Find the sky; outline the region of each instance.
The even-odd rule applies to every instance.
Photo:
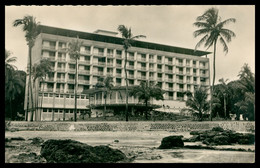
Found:
[[[26,70],[28,51],[22,27],[13,27],[12,24],[15,19],[21,19],[26,15],[33,15],[40,24],[50,26],[93,33],[97,29],[107,30],[117,32],[117,27],[122,24],[131,28],[134,35],[145,35],[146,38],[140,40],[156,43],[186,48],[194,49],[201,37],[194,38],[193,33],[197,28],[192,24],[196,21],[196,17],[201,15],[208,9],[214,7],[218,9],[222,20],[230,18],[235,18],[237,23],[231,23],[225,26],[228,29],[232,30],[236,35],[228,45],[229,51],[227,55],[223,51],[223,47],[219,44],[217,45],[216,58],[216,84],[221,77],[230,81],[238,79],[237,76],[245,62],[249,65],[252,71],[255,72],[255,5],[162,5],[158,6],[154,5],[149,6],[5,6],[5,49],[11,51],[13,56],[17,57],[17,61],[13,64],[20,70]],[[212,60],[213,54],[208,55],[210,59],[211,76],[212,78]],[[206,51],[202,45],[198,50]],[[213,53],[213,47],[206,50]]]

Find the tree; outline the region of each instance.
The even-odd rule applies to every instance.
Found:
[[[190,107],[193,111],[198,112],[199,118],[201,122],[203,119],[203,113],[207,111],[209,107],[209,102],[207,100],[208,95],[207,93],[207,89],[203,88],[205,87],[199,86],[194,92],[194,94],[188,91],[184,93],[188,96],[187,97],[186,106]]]
[[[126,90],[126,108],[125,112],[126,116],[126,121],[128,121],[128,82],[126,66],[127,62],[127,56],[128,50],[131,46],[131,45],[134,41],[134,39],[143,38],[147,37],[143,35],[140,35],[134,36],[131,31],[131,28],[127,28],[127,27],[123,25],[119,25],[118,27],[118,31],[121,33],[123,40],[123,46],[125,53],[125,57],[124,70],[125,74]]]
[[[159,86],[154,84],[153,82],[143,81],[142,81],[139,86],[135,86],[130,92],[129,95],[132,96],[137,96],[139,100],[139,101],[143,101],[145,104],[146,109],[145,114],[145,118],[148,119],[148,105],[149,101],[153,98],[157,100],[164,100],[163,95],[165,93]]]
[[[255,111],[255,78],[253,73],[252,73],[248,64],[244,64],[238,76],[239,76],[239,84],[238,86],[242,93],[244,95],[242,100],[238,101],[235,105],[236,106],[240,109],[239,110],[243,112],[244,116],[244,118],[248,118],[248,120],[253,120],[255,119],[254,115]]]
[[[36,95],[36,91],[37,87],[35,87],[36,81],[37,79],[41,81],[43,85],[43,92],[44,90],[44,84],[46,77],[47,74],[51,74],[49,73],[52,72],[51,64],[49,60],[47,59],[42,59],[39,64],[36,64],[32,67],[33,85],[35,88],[35,93]],[[35,106],[39,107],[38,106],[38,99],[36,100],[35,101]],[[41,108],[42,109],[43,94],[42,92]],[[33,119],[33,114],[32,112],[31,118]]]
[[[211,97],[213,97],[212,92],[213,94],[214,88],[216,70],[215,64],[217,63],[215,61],[216,57],[216,46],[218,39],[223,46],[223,50],[226,54],[228,53],[228,49],[227,42],[231,42],[232,38],[236,36],[234,32],[228,29],[224,28],[225,25],[231,22],[235,23],[237,19],[233,18],[230,18],[223,21],[222,21],[220,16],[218,14],[218,9],[214,8],[209,8],[211,9],[206,10],[201,16],[197,17],[196,21],[193,25],[201,29],[195,31],[193,34],[195,38],[199,36],[203,35],[203,38],[199,41],[195,47],[195,50],[199,47],[204,43],[204,47],[207,47],[207,49],[213,46],[214,50],[213,55],[213,80],[211,90]],[[212,108],[211,110],[211,121],[212,119]]]
[[[105,78],[99,78],[99,80],[95,85],[94,87],[98,89],[102,89],[104,95],[103,95],[105,103],[104,106],[103,117],[106,118],[106,108],[107,98],[111,93],[111,89],[114,87],[113,82],[113,78],[109,76]]]
[[[16,62],[17,58],[18,57],[11,57],[11,52],[5,49],[5,83],[8,81],[8,77],[11,76],[14,71],[15,70],[17,69],[15,65],[11,64],[15,62]]]
[[[75,92],[75,103],[74,118],[75,123],[77,120],[77,86],[78,70],[78,60],[80,57],[80,48],[82,45],[83,41],[79,41],[78,35],[77,38],[74,42],[74,40],[70,43],[69,44],[69,55],[74,58],[76,62],[76,66],[75,81],[74,94]]]
[[[8,78],[7,83],[5,85],[5,98],[8,102],[9,100],[10,109],[9,107],[11,118],[12,120],[13,118],[12,102],[16,97],[16,96],[22,92],[24,88],[25,83],[24,82],[20,77],[19,72],[18,74],[15,70]]]
[[[224,80],[224,78],[220,78],[222,79],[219,79],[220,85],[220,94],[224,95],[223,96],[224,106],[224,117],[225,119],[230,117],[228,115],[227,112],[227,102],[228,98],[231,94],[230,89],[227,84],[228,79]]]
[[[22,19],[17,19],[13,22],[13,26],[16,27],[22,25],[23,27],[23,31],[25,32],[25,36],[29,50],[29,76],[28,87],[27,97],[28,95],[27,108],[26,107],[27,111],[26,120],[27,122],[29,103],[29,97],[30,97],[31,97],[31,103],[32,105],[31,110],[33,114],[33,102],[32,85],[31,77],[32,69],[32,47],[34,46],[36,38],[37,38],[38,34],[38,25],[41,23],[37,22],[36,23],[36,18],[32,16],[27,15]],[[31,92],[30,96],[29,96],[29,92],[30,92]],[[31,119],[30,121],[32,121]]]

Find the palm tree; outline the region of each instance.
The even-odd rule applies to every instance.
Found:
[[[22,89],[24,89],[24,85],[25,85],[24,81],[20,78],[19,74],[15,71],[8,77],[7,83],[5,85],[5,99],[9,101],[10,105],[11,118],[11,120],[13,115],[12,112],[12,102],[16,97],[16,96],[22,92]]]
[[[119,25],[118,27],[118,31],[121,33],[123,40],[123,46],[125,53],[125,57],[124,70],[125,74],[126,90],[126,112],[125,110],[126,116],[126,121],[128,121],[128,81],[126,68],[127,60],[127,56],[128,50],[131,46],[131,43],[132,45],[134,39],[143,38],[147,37],[143,35],[140,35],[134,36],[131,31],[131,28],[127,28],[127,27],[123,25]]]
[[[207,100],[207,95],[208,97],[207,91],[208,90],[201,86],[195,90],[193,95],[191,92],[188,91],[184,93],[188,96],[187,97],[186,106],[190,107],[193,111],[198,112],[200,121],[202,121],[203,116],[203,112],[206,112],[208,110],[209,102]]]
[[[84,41],[79,41],[78,35],[76,40],[71,42],[69,45],[69,55],[74,58],[76,62],[76,66],[75,81],[74,93],[75,95],[75,103],[74,118],[75,123],[77,120],[77,86],[78,70],[77,72],[78,68],[78,60],[80,57],[80,47],[82,46],[83,42]]]
[[[231,22],[235,23],[237,19],[233,18],[230,18],[223,21],[222,21],[220,16],[218,14],[218,9],[214,8],[210,8],[201,15],[201,16],[197,17],[196,21],[193,25],[201,29],[197,30],[193,33],[194,37],[197,37],[203,35],[203,38],[199,41],[195,47],[195,50],[199,47],[204,43],[204,47],[210,48],[212,45],[214,49],[213,56],[213,80],[211,90],[210,88],[211,94],[211,98],[214,89],[215,77],[216,70],[215,66],[216,52],[216,46],[218,39],[223,46],[223,50],[226,54],[228,53],[228,49],[227,42],[231,42],[232,38],[236,36],[234,32],[228,29],[224,28],[225,25]],[[212,121],[212,107],[211,109],[211,114],[210,112],[211,119]]]
[[[163,96],[164,92],[159,86],[154,84],[153,82],[143,81],[142,81],[139,86],[135,86],[130,92],[130,96],[137,96],[139,100],[140,101],[144,101],[146,109],[145,114],[145,118],[148,119],[148,102],[153,98],[157,100],[164,100]]]
[[[106,118],[106,110],[107,98],[111,93],[111,89],[114,87],[113,82],[113,78],[109,76],[105,78],[99,78],[99,80],[94,87],[98,89],[102,89],[103,91],[104,96],[103,94],[104,100],[105,101],[104,108],[103,117]]]
[[[227,103],[227,97],[231,94],[229,90],[229,88],[227,84],[228,79],[224,80],[224,78],[220,78],[222,79],[219,79],[220,84],[221,82],[220,89],[222,96],[223,94],[224,106],[224,116],[226,119],[227,115],[227,107],[226,109]]]
[[[36,92],[37,87],[35,87],[36,80],[38,79],[42,82],[43,86],[44,87],[44,82],[47,74],[51,74],[49,73],[52,72],[51,64],[49,60],[47,59],[42,59],[39,64],[36,64],[32,67],[33,85],[35,88],[35,96],[37,92],[37,90]],[[38,99],[36,99],[37,101],[35,101],[35,108],[36,106],[38,107]],[[43,94],[42,92],[41,108],[42,109]],[[31,116],[33,119],[33,112]],[[44,89],[43,87],[43,91]]]
[[[22,25],[23,27],[23,31],[25,32],[25,36],[29,50],[29,73],[28,90],[27,94],[28,98],[27,105],[27,114],[28,114],[29,102],[29,88],[30,90],[31,94],[31,98],[32,108],[31,109],[33,114],[33,99],[31,78],[32,68],[32,47],[34,46],[36,38],[37,38],[38,34],[38,25],[41,23],[37,22],[36,23],[36,18],[32,16],[27,15],[22,19],[17,19],[13,22],[13,26],[16,27]],[[26,122],[27,120],[28,115],[26,115]]]

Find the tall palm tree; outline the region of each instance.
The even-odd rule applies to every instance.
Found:
[[[224,78],[220,78],[222,79],[219,79],[220,85],[221,83],[220,88],[220,90],[223,96],[224,104],[224,116],[226,119],[227,115],[227,107],[226,109],[227,103],[227,99],[231,93],[230,92],[228,85],[227,86],[228,79],[224,80]]]
[[[36,38],[37,38],[38,34],[38,25],[41,23],[37,22],[36,23],[36,18],[32,16],[28,15],[27,16],[23,16],[25,17],[21,19],[17,19],[13,22],[13,26],[16,27],[21,25],[25,34],[26,41],[29,48],[29,76],[27,96],[28,96],[27,107],[27,114],[28,114],[29,102],[29,88],[31,93],[31,95],[30,93],[32,107],[31,110],[33,114],[33,100],[31,75],[32,73],[32,47],[34,46]],[[26,115],[26,122],[27,120],[28,115]]]
[[[139,100],[140,101],[144,101],[146,109],[145,111],[145,115],[146,121],[148,118],[148,105],[149,101],[153,98],[157,100],[164,100],[163,95],[165,93],[159,86],[154,84],[153,82],[143,81],[142,81],[139,86],[135,86],[130,92],[130,96],[137,96]]]
[[[51,74],[49,73],[52,72],[51,64],[49,60],[47,59],[42,59],[39,64],[35,64],[32,68],[33,84],[33,85],[35,89],[35,97],[38,97],[36,96],[37,92],[36,89],[39,88],[34,85],[36,85],[36,81],[37,79],[42,82],[44,88],[44,82],[47,74]],[[35,107],[39,108],[38,107],[38,99],[36,99],[35,102]],[[42,92],[41,109],[42,109],[43,94]],[[33,118],[33,114],[34,115],[32,112],[31,118]]]
[[[78,70],[78,60],[80,57],[80,47],[82,46],[83,42],[84,41],[80,41],[78,35],[77,38],[74,42],[74,40],[70,43],[69,44],[69,55],[74,58],[76,62],[76,66],[75,81],[74,93],[75,95],[75,103],[74,118],[75,123],[77,120],[77,86]]]
[[[96,83],[94,87],[98,89],[102,89],[103,90],[103,94],[105,95],[103,95],[105,103],[104,106],[103,117],[106,118],[106,112],[107,98],[110,94],[111,96],[111,89],[114,87],[113,82],[113,77],[107,76],[109,77],[104,78],[100,78],[98,82]]]
[[[140,38],[144,38],[147,36],[141,35],[134,36],[131,31],[131,28],[127,28],[127,27],[123,25],[119,25],[118,27],[118,31],[121,33],[123,40],[123,46],[125,53],[125,57],[124,70],[125,74],[126,90],[126,112],[125,110],[126,116],[126,121],[128,121],[128,81],[126,67],[127,61],[127,57],[128,49],[132,46],[130,45],[134,42],[133,40]]]
[[[184,93],[188,96],[187,97],[186,106],[190,107],[193,111],[198,112],[200,121],[202,121],[203,117],[203,112],[205,112],[207,111],[209,106],[209,102],[207,100],[207,95],[208,97],[207,91],[208,90],[201,86],[195,90],[193,95],[191,92],[188,91]]]
[[[6,101],[8,99],[10,104],[11,120],[13,115],[12,112],[12,102],[18,94],[20,94],[24,88],[25,83],[24,82],[20,77],[18,73],[15,70],[9,77],[6,84],[5,85],[5,97]]]
[[[222,21],[220,16],[218,14],[218,9],[214,8],[209,8],[211,9],[206,10],[202,15],[197,17],[196,21],[193,25],[201,29],[197,30],[193,33],[194,37],[203,36],[200,40],[195,47],[195,50],[203,44],[205,45],[203,46],[208,48],[207,49],[213,46],[213,51],[214,49],[213,56],[213,80],[211,90],[210,88],[211,94],[211,98],[214,88],[216,70],[215,64],[216,54],[216,47],[218,39],[219,41],[223,46],[223,50],[226,54],[228,53],[228,49],[227,42],[231,42],[232,38],[236,36],[234,32],[228,29],[224,28],[224,26],[231,22],[235,23],[237,19],[233,18],[230,18],[223,21]],[[210,115],[211,117],[211,121],[212,119],[212,109]]]

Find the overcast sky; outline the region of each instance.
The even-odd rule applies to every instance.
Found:
[[[201,37],[194,38],[193,33],[197,28],[193,26],[196,17],[202,15],[209,7],[215,7],[219,9],[219,14],[223,20],[230,18],[236,18],[237,22],[228,25],[225,27],[235,32],[236,36],[228,45],[229,49],[229,53],[225,56],[222,46],[218,45],[216,59],[216,82],[223,77],[230,80],[238,79],[237,75],[244,63],[248,63],[252,71],[255,72],[255,6],[251,5],[226,5],[222,6],[218,5],[168,5],[164,6],[5,6],[5,48],[13,53],[12,56],[17,56],[17,62],[14,64],[21,70],[25,70],[27,62],[28,50],[24,36],[25,35],[21,27],[12,27],[12,22],[16,19],[22,18],[26,15],[33,15],[43,25],[51,26],[87,32],[93,32],[98,29],[113,31],[117,31],[118,25],[123,24],[131,28],[134,35],[142,34],[148,37],[141,40],[157,43],[193,49]],[[211,67],[212,69],[212,58],[213,54],[211,54]],[[207,50],[213,52],[213,47]],[[202,46],[199,50],[206,50]]]

